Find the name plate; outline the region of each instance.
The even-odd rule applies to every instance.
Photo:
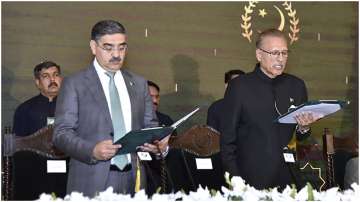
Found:
[[[151,154],[150,156],[149,152],[137,152],[137,154],[140,160],[145,161],[151,161],[152,159]]]
[[[47,173],[66,173],[66,160],[47,160]]]
[[[295,159],[293,154],[291,153],[283,153],[284,158],[285,162],[290,163],[295,163]]]
[[[213,168],[211,158],[198,158],[194,159],[196,160],[196,165],[198,170],[207,169],[212,170]]]
[[[55,117],[47,117],[47,125],[54,125],[55,119]]]

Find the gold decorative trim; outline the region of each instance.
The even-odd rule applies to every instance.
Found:
[[[319,191],[323,191],[323,187],[324,187],[326,183],[325,181],[321,176],[321,168],[314,167],[308,162],[301,168],[299,169],[303,170],[308,166],[310,166],[312,170],[318,170],[318,175],[319,179],[323,182],[319,189],[321,190]]]
[[[243,37],[247,38],[250,43],[251,41],[251,37],[253,33],[252,29],[251,28],[251,14],[253,13],[253,9],[251,9],[256,7],[256,5],[254,4],[259,3],[256,1],[249,1],[249,5],[248,6],[244,6],[245,14],[243,15],[241,15],[241,17],[244,23],[241,23],[241,28],[244,29],[244,32],[242,33]]]
[[[297,27],[297,26],[299,22],[299,18],[296,17],[296,10],[292,8],[291,2],[289,2],[285,1],[282,5],[284,6],[284,9],[288,11],[288,16],[292,19],[288,20],[290,21],[290,29],[291,33],[289,33],[289,38],[291,39],[290,44],[292,44],[299,39],[297,35],[301,29]]]
[[[251,38],[253,33],[251,20],[252,18],[252,14],[254,11],[254,9],[259,2],[257,1],[250,1],[247,3],[249,4],[244,6],[244,11],[245,13],[241,15],[242,22],[241,24],[241,28],[243,31],[241,32],[242,36],[248,40],[251,44]],[[296,13],[296,9],[293,9],[291,2],[285,1],[282,5],[285,10],[287,11],[287,15],[289,16],[290,29],[288,35],[290,39],[290,44],[291,46],[294,42],[299,40],[299,39],[298,35],[300,31],[299,22],[299,17],[297,17]]]

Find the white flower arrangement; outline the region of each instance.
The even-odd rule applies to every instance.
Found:
[[[276,188],[265,190],[257,190],[253,187],[245,183],[245,181],[240,177],[234,177],[229,180],[229,173],[225,174],[226,181],[229,185],[229,188],[224,187],[220,190],[224,193],[222,194],[218,191],[211,190],[210,191],[206,188],[199,187],[196,192],[190,192],[188,195],[179,191],[180,192],[169,194],[160,194],[156,193],[149,199],[144,190],[137,193],[132,197],[128,195],[117,194],[113,192],[113,188],[111,187],[91,199],[82,195],[82,193],[74,192],[62,199],[49,194],[41,194],[39,201],[128,201],[146,201],[150,200],[157,201],[173,201],[177,200],[190,201],[222,201],[229,200],[260,201],[258,200],[267,201],[287,201],[285,202],[294,201],[354,201],[359,198],[359,194],[360,188],[359,184],[354,183],[351,185],[352,189],[341,191],[336,187],[321,192],[315,191],[309,183],[297,193],[295,187],[288,186],[281,192]]]

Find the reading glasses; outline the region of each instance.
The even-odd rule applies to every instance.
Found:
[[[102,46],[101,45],[97,43],[97,46],[104,50],[105,51],[109,53],[111,53],[115,51],[118,51],[123,52],[127,49],[128,45],[125,43],[126,44],[121,44],[117,47],[116,47],[112,45],[104,44],[106,45]]]
[[[270,56],[276,58],[274,57],[279,57],[281,55],[284,57],[288,57],[288,56],[290,52],[290,50],[286,50],[280,51],[276,50],[272,51],[267,51],[263,49],[259,48],[258,49],[264,52],[269,54]]]

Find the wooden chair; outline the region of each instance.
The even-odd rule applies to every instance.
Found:
[[[336,137],[332,134],[328,128],[325,127],[323,137],[323,151],[324,159],[326,163],[326,174],[325,178],[326,184],[326,189],[337,186],[344,190],[344,181],[345,167],[348,160],[354,157],[358,156],[358,135],[354,134],[343,137]]]
[[[22,151],[26,151],[33,152],[41,156],[54,159],[61,159],[66,158],[66,155],[55,147],[52,142],[53,126],[49,125],[28,136],[24,137],[14,136],[16,135],[11,133],[11,127],[5,127],[5,132],[2,138],[2,188],[2,200],[12,200],[13,198],[14,185],[13,182],[14,175],[13,162],[14,161],[13,157],[15,153]]]

